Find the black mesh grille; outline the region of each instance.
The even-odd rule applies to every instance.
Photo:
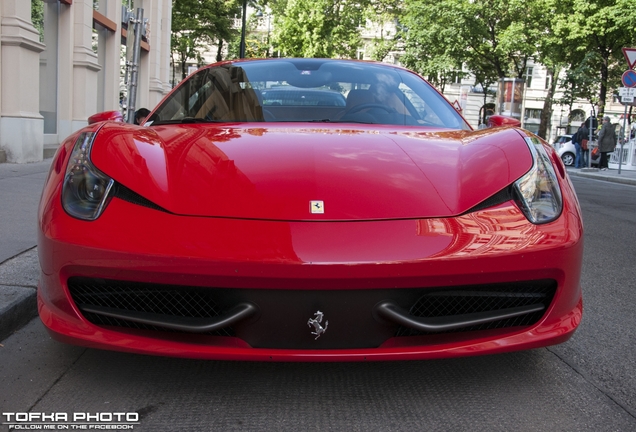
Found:
[[[542,304],[545,310],[450,331],[445,333],[507,328],[533,325],[540,320],[549,307],[557,288],[555,280],[526,281],[501,284],[439,288],[422,288],[351,290],[299,290],[206,288],[73,277],[68,280],[68,287],[73,300],[80,309],[89,306],[163,315],[167,317],[212,318],[236,304],[246,301],[256,304],[262,313],[257,326],[236,325],[208,334],[239,337],[254,347],[311,349],[376,347],[392,336],[414,336],[430,334],[404,327],[389,326],[376,320],[370,312],[379,301],[391,300],[408,311],[411,316],[425,318],[454,317],[475,313],[483,313],[524,306]],[[331,339],[321,338],[317,343],[305,324],[317,308],[329,311],[328,319],[333,322],[344,322],[356,337],[353,342],[348,332],[331,332]],[[98,314],[83,312],[86,319],[97,325],[153,330],[167,332],[171,330]],[[299,325],[289,325],[290,321]]]
[[[138,312],[143,312],[159,314],[170,316],[196,318],[207,318],[219,316],[221,312],[216,302],[211,298],[212,292],[201,288],[141,283],[79,278],[70,278],[68,282],[69,290],[73,300],[80,309],[84,306],[96,306]],[[143,329],[167,331],[171,330],[91,313],[84,313],[85,318],[94,324]],[[210,334],[225,336],[233,335],[233,329],[227,328]]]
[[[540,319],[548,308],[556,290],[556,282],[552,280],[537,281],[486,286],[470,287],[434,290],[420,297],[410,308],[409,313],[414,316],[431,318],[453,316],[474,313],[494,311],[516,307],[543,304],[544,310],[484,324],[453,330],[451,332],[483,330],[532,325]],[[400,327],[395,336],[409,336],[427,334],[410,328]]]

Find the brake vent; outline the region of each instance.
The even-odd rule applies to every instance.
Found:
[[[121,184],[116,183],[114,188],[114,197],[121,199],[130,203],[161,211],[165,212],[169,212],[168,211],[126,187]]]
[[[512,186],[508,186],[475,206],[466,212],[467,214],[481,210],[499,205],[514,199],[515,198],[515,194]]]

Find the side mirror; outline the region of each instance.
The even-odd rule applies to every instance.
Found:
[[[521,126],[521,122],[515,118],[506,116],[498,115],[491,115],[488,119],[487,123],[489,128],[492,127],[508,126],[519,127]]]
[[[109,120],[119,122],[124,122],[123,115],[118,111],[108,111],[104,112],[101,112],[93,115],[88,118],[88,123],[89,125],[100,122]]]

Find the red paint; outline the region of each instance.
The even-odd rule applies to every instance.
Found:
[[[568,340],[579,324],[582,312],[580,277],[583,249],[581,214],[573,188],[553,150],[544,144],[557,171],[563,198],[563,212],[553,223],[532,225],[513,201],[471,213],[467,211],[517,180],[533,166],[525,131],[511,127],[472,131],[381,125],[294,123],[194,124],[141,127],[118,122],[103,113],[92,117],[98,123],[75,133],[60,145],[43,191],[38,214],[38,250],[42,272],[38,292],[39,315],[48,330],[57,340],[92,347],[137,353],[208,359],[274,361],[345,361],[422,359],[498,353],[556,344]],[[70,298],[66,280],[76,276],[189,286],[268,290],[359,290],[424,288],[552,279],[559,285],[552,303],[540,321],[529,327],[423,336],[391,337],[375,348],[331,350],[255,349],[239,338],[100,327],[86,321]],[[84,131],[97,131],[91,159],[97,169],[168,211],[163,212],[113,198],[97,221],[87,222],[70,217],[61,206],[61,191],[67,163],[77,136]],[[325,214],[311,214],[308,207],[311,200],[324,200]],[[337,323],[332,323],[328,331],[337,331]]]
[[[109,121],[124,122],[123,115],[118,111],[107,111],[105,112],[101,112],[93,115],[88,118],[88,124],[91,125],[100,122],[105,121]]]
[[[521,127],[521,122],[517,119],[511,117],[499,115],[491,115],[488,119],[488,127],[498,127],[502,126]]]
[[[346,127],[335,125],[316,127],[309,124],[292,127],[274,124],[268,127],[191,125],[161,126],[146,128],[110,123],[102,127],[93,147],[92,160],[100,170],[160,206],[176,214],[278,220],[364,220],[423,217],[445,217],[461,214],[519,178],[531,168],[531,156],[525,142],[516,130],[504,130],[493,136],[493,130],[471,131],[456,131],[388,126]],[[309,214],[310,200],[322,200],[325,204],[325,214]]]
[[[572,334],[581,318],[579,278],[583,247],[581,226],[577,208],[567,204],[562,217],[553,223],[539,226],[529,224],[515,205],[510,204],[454,218],[402,220],[396,221],[317,223],[307,222],[275,222],[174,216],[115,200],[96,222],[78,222],[58,209],[59,191],[54,189],[41,219],[38,251],[43,271],[39,292],[40,315],[51,334],[60,340],[95,347],[142,353],[212,359],[308,361],[416,359],[505,352],[562,342]],[[84,320],[69,300],[64,281],[74,275],[201,286],[272,289],[371,289],[392,286],[399,288],[487,283],[529,279],[553,278],[560,286],[551,309],[540,323],[528,329],[511,329],[459,338],[453,335],[388,340],[383,346],[370,350],[297,351],[253,349],[232,338],[212,338],[202,346],[202,336],[156,334],[129,330],[115,331],[98,327]]]

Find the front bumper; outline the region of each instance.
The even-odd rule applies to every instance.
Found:
[[[67,216],[52,199],[40,214],[39,250],[42,273],[38,293],[40,319],[57,340],[98,348],[159,355],[209,359],[311,361],[422,359],[505,352],[556,344],[569,339],[581,320],[582,306],[579,276],[583,249],[581,221],[566,203],[562,217],[547,225],[531,225],[512,202],[456,218],[360,222],[288,222],[201,218],[177,216],[114,199],[104,214],[94,222],[82,222]],[[146,326],[124,326],[116,322],[98,322],[79,307],[68,288],[73,279],[114,281],[220,291],[220,310],[230,308],[233,297],[256,303],[260,312],[229,332],[201,334],[159,330]],[[405,332],[374,312],[378,301],[389,300],[409,310],[411,299],[429,291],[481,286],[497,286],[546,280],[554,282],[555,290],[547,307],[532,324],[459,329],[443,333]],[[320,310],[330,326],[317,340],[307,323]]]

